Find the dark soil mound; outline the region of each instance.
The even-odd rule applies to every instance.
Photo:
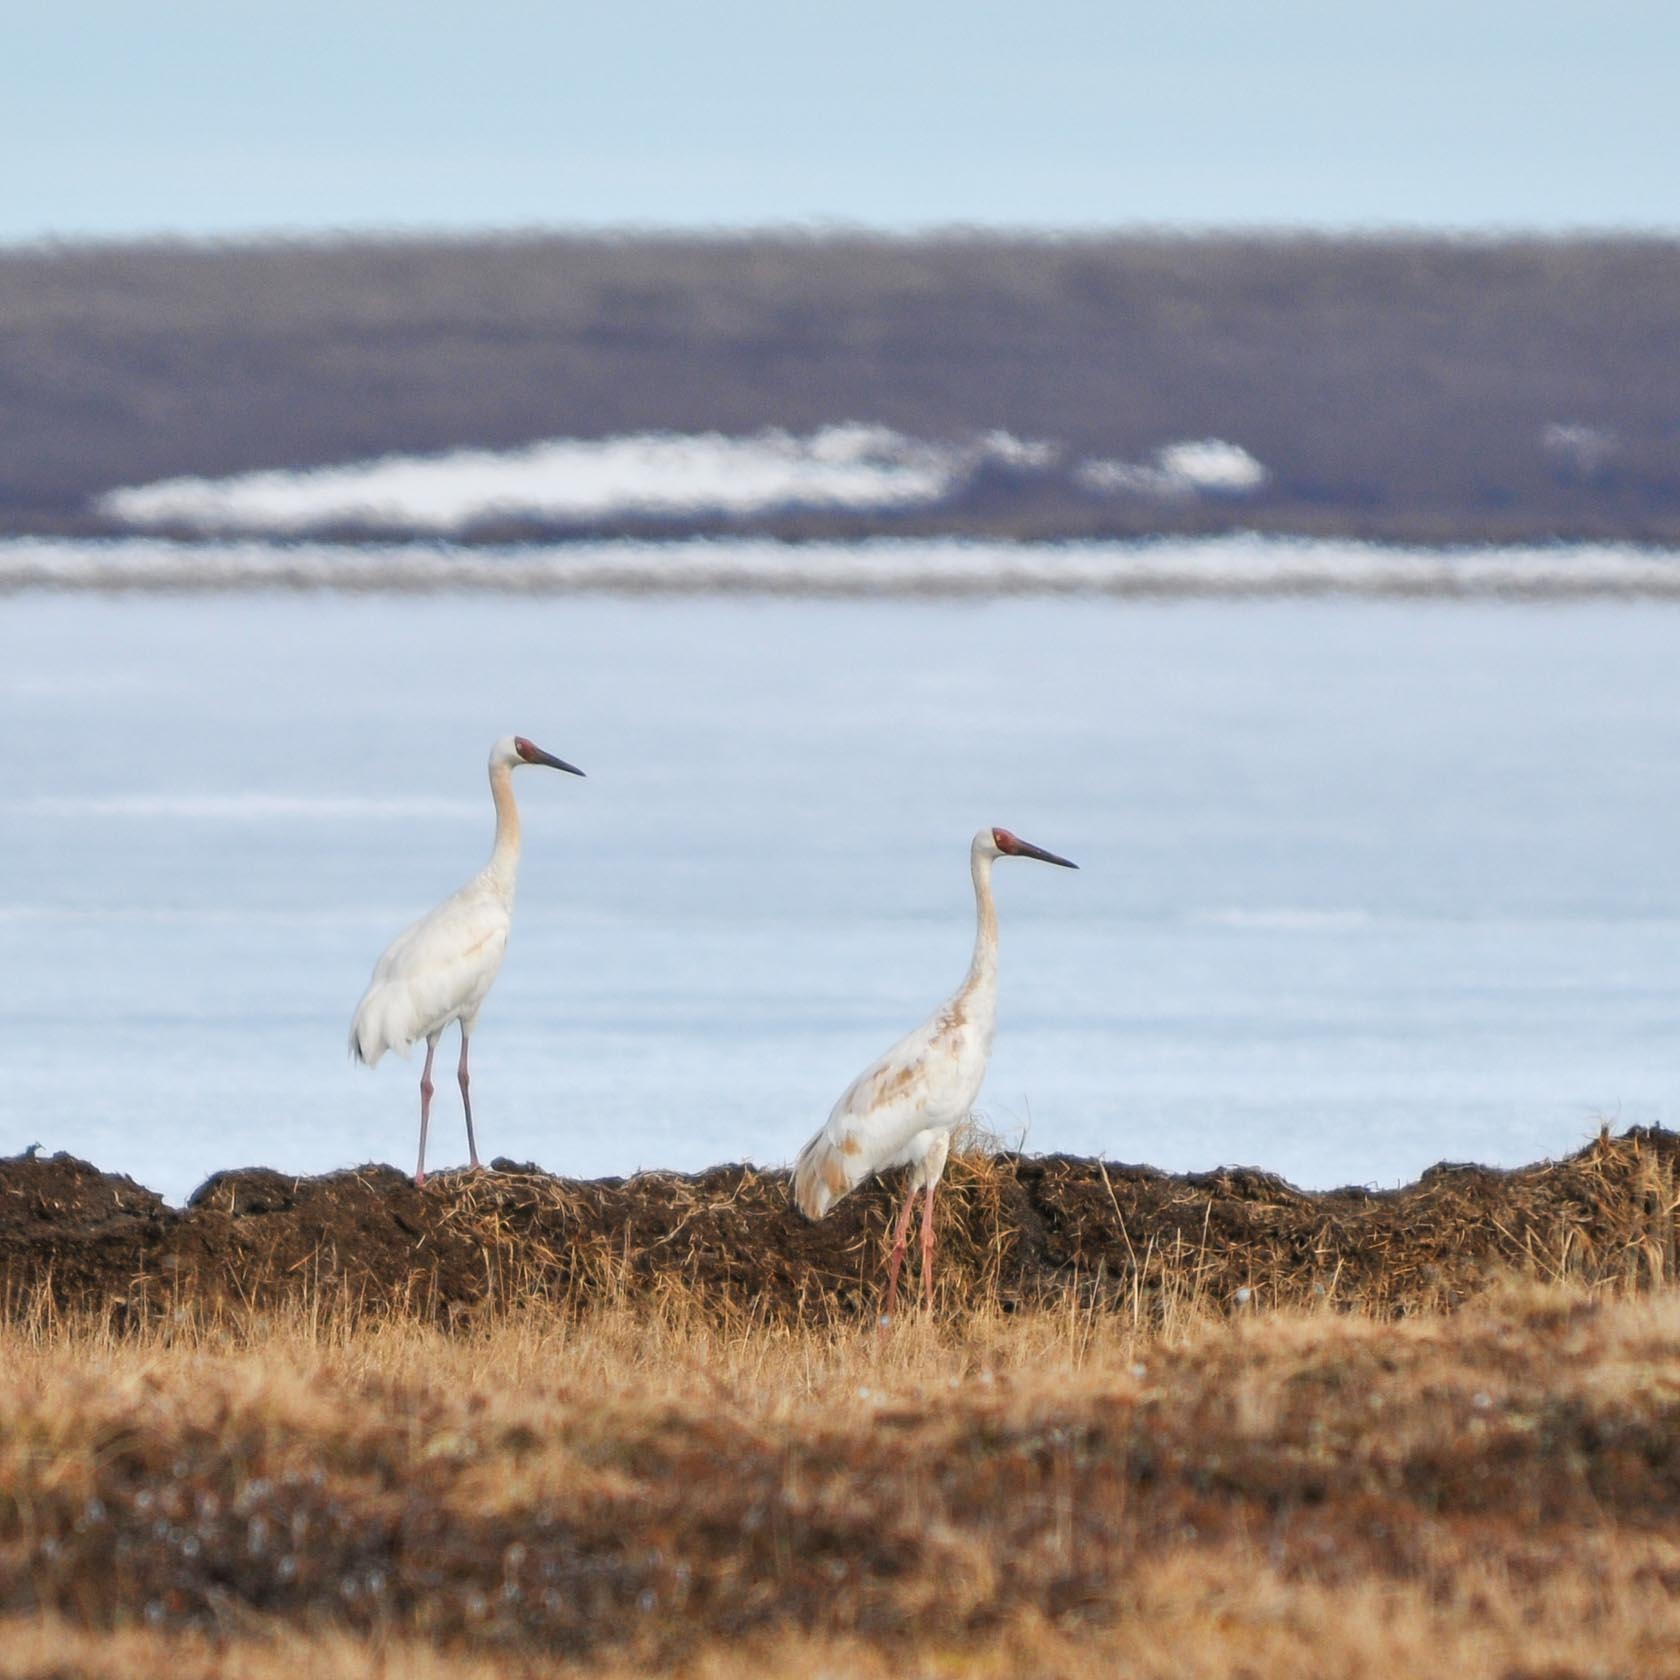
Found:
[[[867,1186],[814,1226],[790,1208],[785,1174],[737,1166],[580,1183],[502,1161],[491,1174],[442,1174],[420,1189],[394,1167],[370,1166],[308,1180],[259,1169],[217,1173],[178,1211],[132,1182],[62,1155],[0,1161],[0,1285],[9,1312],[92,1311],[120,1324],[185,1305],[205,1309],[315,1299],[373,1312],[414,1311],[451,1321],[536,1295],[579,1306],[609,1299],[674,1297],[771,1319],[873,1311],[896,1184]],[[1017,1303],[1064,1291],[1153,1314],[1194,1301],[1230,1309],[1326,1300],[1388,1313],[1459,1304],[1504,1272],[1644,1286],[1675,1276],[1680,1133],[1636,1128],[1563,1159],[1510,1172],[1443,1164],[1400,1191],[1304,1193],[1273,1176],[1243,1168],[1190,1176],[1063,1156],[954,1160],[938,1202],[939,1285],[944,1301]]]

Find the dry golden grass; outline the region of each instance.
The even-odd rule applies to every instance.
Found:
[[[320,1308],[164,1322],[127,1336],[38,1313],[0,1329],[0,1666],[7,1675],[487,1676],[491,1674],[1225,1675],[1537,1676],[1680,1673],[1680,1300],[1664,1291],[1623,1297],[1514,1284],[1460,1312],[1391,1322],[1335,1310],[1230,1315],[1187,1290],[1116,1313],[1077,1305],[902,1322],[885,1335],[846,1319],[809,1327],[639,1295],[583,1315],[533,1304],[462,1333],[414,1318],[371,1322]]]
[[[1013,1617],[982,1643],[890,1646],[855,1637],[794,1635],[706,1645],[689,1653],[672,1672],[700,1680],[818,1676],[831,1680],[1019,1680],[1028,1676],[1154,1680],[1215,1680],[1359,1676],[1363,1680],[1559,1680],[1680,1674],[1680,1623],[1669,1593],[1649,1585],[1559,1583],[1548,1593],[1514,1593],[1497,1570],[1472,1570],[1462,1596],[1444,1602],[1425,1589],[1379,1585],[1329,1590],[1286,1580],[1247,1559],[1212,1556],[1198,1563],[1143,1567],[1123,1620],[1104,1630],[1071,1629],[1032,1614]],[[239,1640],[133,1630],[99,1635],[54,1618],[0,1621],[0,1661],[11,1680],[128,1680],[154,1675],[182,1680],[506,1680],[511,1676],[633,1680],[651,1670],[641,1661],[584,1662],[530,1653],[444,1651],[402,1638],[358,1638],[342,1634],[276,1633]]]

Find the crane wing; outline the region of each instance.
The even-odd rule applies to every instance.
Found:
[[[453,1019],[474,1016],[495,977],[505,954],[510,924],[509,908],[499,896],[468,887],[399,934],[376,963],[369,985],[354,1015],[350,1038],[351,1054],[372,1065],[390,1047],[406,1052],[413,1043],[437,1033]]]
[[[966,1115],[973,1102],[984,1067],[984,1053],[974,1056],[973,1029],[955,1005],[951,1005],[907,1035],[860,1075],[838,1100],[823,1127],[802,1150],[794,1169],[794,1197],[801,1210],[814,1220],[870,1175],[895,1161],[915,1135],[932,1127],[953,1126]]]

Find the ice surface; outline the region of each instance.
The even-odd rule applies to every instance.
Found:
[[[1576,1147],[1600,1122],[1680,1121],[1680,674],[1673,607],[1645,602],[976,599],[871,601],[498,595],[444,590],[432,595],[18,593],[4,603],[0,696],[1,1148],[70,1148],[181,1197],[210,1169],[258,1161],[297,1171],[413,1155],[417,1063],[353,1069],[342,1049],[350,1012],[385,941],[479,866],[491,838],[483,758],[512,729],[585,767],[589,780],[520,772],[527,852],[510,954],[475,1041],[475,1110],[486,1149],[578,1174],[789,1158],[851,1076],[958,981],[973,937],[965,848],[980,823],[1001,823],[1080,862],[1080,873],[1000,865],[1003,1007],[984,1111],[1006,1136],[1181,1169],[1248,1161],[1312,1184],[1397,1180],[1444,1156],[1512,1163]],[[465,1157],[448,1079],[432,1127],[437,1165]],[[1208,550],[1160,544],[1153,564],[1193,570]]]

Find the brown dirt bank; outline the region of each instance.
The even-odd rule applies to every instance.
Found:
[[[731,1164],[691,1176],[653,1172],[626,1180],[570,1181],[504,1161],[491,1174],[436,1176],[422,1191],[388,1165],[296,1180],[264,1168],[217,1173],[178,1211],[141,1186],[64,1155],[0,1160],[0,1295],[12,1315],[44,1309],[92,1312],[119,1326],[174,1307],[267,1306],[313,1297],[378,1313],[402,1309],[454,1322],[537,1296],[581,1305],[674,1293],[771,1321],[872,1311],[895,1186],[871,1185],[813,1226],[789,1208],[785,1173]],[[1167,1303],[1189,1299],[1218,1310],[1328,1302],[1392,1315],[1458,1305],[1513,1269],[1544,1279],[1643,1286],[1674,1278],[1680,1187],[1680,1133],[1641,1127],[1598,1140],[1570,1157],[1508,1172],[1444,1163],[1398,1191],[1308,1193],[1251,1168],[1190,1175],[1062,1156],[1001,1155],[954,1160],[938,1208],[943,1302],[1022,1304],[1069,1292],[1153,1316]]]

